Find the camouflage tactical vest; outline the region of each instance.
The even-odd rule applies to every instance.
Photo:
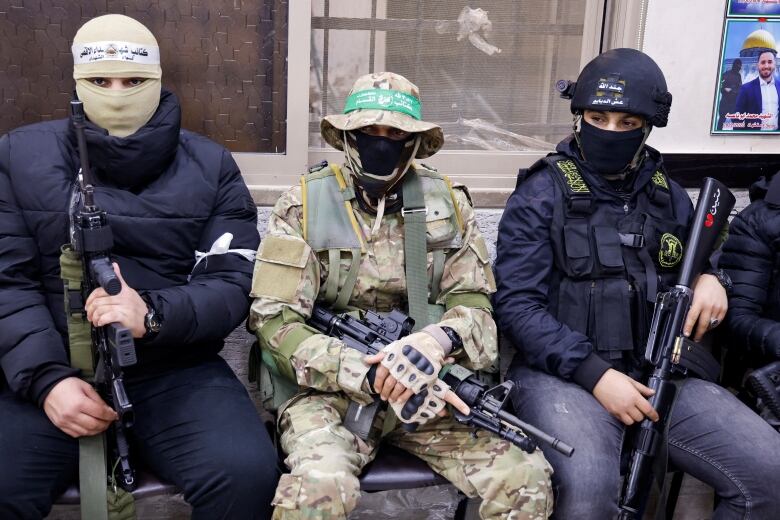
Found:
[[[329,269],[323,288],[322,301],[337,310],[349,309],[349,301],[357,280],[361,255],[366,252],[363,235],[356,218],[354,207],[356,195],[353,187],[347,183],[338,166],[332,163],[305,176],[301,179],[303,198],[303,227],[304,239],[317,254],[327,256],[329,266],[339,266],[339,269]],[[427,213],[426,218],[426,239],[428,251],[432,256],[432,267],[429,278],[429,311],[433,322],[438,321],[444,311],[443,305],[436,305],[446,257],[444,252],[449,249],[459,249],[462,245],[463,223],[450,182],[447,178],[428,168],[416,166],[405,175],[418,175],[421,180]],[[344,270],[342,258],[350,258],[349,268]]]

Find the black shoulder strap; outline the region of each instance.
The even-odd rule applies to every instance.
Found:
[[[656,205],[662,207],[668,207],[671,202],[671,194],[668,177],[668,176],[661,165],[654,173],[648,185],[648,196],[651,202]]]
[[[538,160],[528,168],[523,168],[519,169],[516,181],[515,190],[523,182],[535,173],[544,168],[548,164],[545,162],[545,158]]]

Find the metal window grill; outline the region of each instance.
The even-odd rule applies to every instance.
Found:
[[[420,87],[424,119],[439,123],[445,131],[445,150],[499,150],[510,151],[549,150],[572,130],[568,103],[560,99],[552,87],[558,78],[575,79],[579,70],[586,0],[482,0],[475,2],[440,0],[312,0],[312,17],[310,105],[310,146],[327,147],[319,135],[319,121],[324,114],[341,112],[345,98],[356,76],[374,71],[389,70],[406,76]]]

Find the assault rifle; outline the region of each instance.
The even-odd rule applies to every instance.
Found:
[[[713,251],[717,240],[735,203],[735,198],[725,185],[711,178],[707,178],[700,192],[677,282],[669,292],[658,293],[646,349],[645,358],[654,368],[647,384],[656,393],[648,400],[660,417],[656,423],[647,418],[642,421],[637,432],[632,452],[629,472],[626,477],[620,504],[620,519],[637,519],[644,510],[655,473],[654,466],[666,443],[665,435],[672,405],[676,397],[677,388],[672,378],[675,374],[687,375],[690,370],[700,376],[711,380],[717,378],[717,362],[702,351],[702,347],[684,336],[683,328],[692,300],[693,292],[690,286],[703,269],[705,263]],[[664,475],[658,475],[659,481]]]
[[[470,407],[470,413],[465,415],[453,409],[453,415],[458,422],[488,431],[512,443],[530,454],[535,450],[539,441],[545,443],[567,456],[571,456],[575,448],[520,420],[506,409],[511,403],[512,395],[516,390],[512,381],[506,381],[492,388],[477,378],[476,374],[462,366],[453,364],[443,367],[438,377],[449,385],[454,393]],[[367,355],[376,354],[386,345],[411,333],[414,320],[399,310],[384,314],[366,311],[362,320],[347,314],[337,314],[321,306],[315,306],[308,324],[322,333],[339,339],[347,346]],[[375,395],[373,403],[367,406],[362,406],[354,402],[350,403],[344,422],[345,427],[366,439],[378,411],[386,405]]]
[[[74,100],[71,104],[71,115],[77,138],[80,167],[78,185],[81,200],[78,208],[71,216],[71,247],[81,258],[83,275],[80,295],[71,295],[71,309],[82,308],[87,298],[96,288],[101,287],[110,295],[117,295],[121,290],[121,283],[113,269],[110,254],[113,243],[113,237],[106,213],[97,206],[94,200],[94,192],[85,136],[85,118],[82,101]],[[116,322],[102,327],[91,327],[92,350],[95,369],[94,383],[102,398],[117,412],[118,418],[111,427],[113,434],[113,446],[120,470],[120,484],[126,491],[131,491],[136,487],[134,472],[129,460],[129,449],[124,429],[131,427],[134,421],[133,407],[125,390],[122,368],[136,364],[136,353],[131,331]],[[113,467],[109,463],[108,474],[113,475]]]
[[[755,370],[754,370],[747,379],[747,384],[754,396],[760,399],[759,409],[763,409],[761,415],[776,428],[780,427],[780,361],[775,361],[763,367]],[[767,416],[765,412],[769,412],[772,417]]]

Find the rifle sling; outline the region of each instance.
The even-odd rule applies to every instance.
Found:
[[[414,330],[417,331],[430,324],[430,320],[427,306],[428,295],[427,256],[426,229],[426,216],[427,212],[420,178],[411,170],[405,176],[403,184],[403,204],[402,215],[404,227],[404,245],[406,284],[409,316],[414,319]]]
[[[108,520],[108,500],[106,454],[106,437],[104,432],[98,435],[79,438],[79,487],[82,519]]]

